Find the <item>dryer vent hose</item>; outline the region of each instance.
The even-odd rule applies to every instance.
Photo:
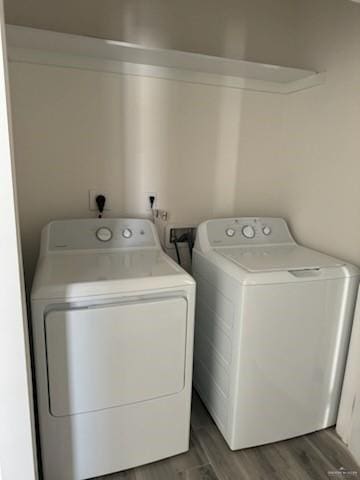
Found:
[[[177,258],[179,265],[182,265],[179,247],[178,243],[184,243],[186,242],[188,246],[190,257],[191,259],[192,257],[193,243],[193,236],[192,231],[190,231],[183,234],[178,238],[177,238],[175,232],[172,240],[173,240],[175,247]]]

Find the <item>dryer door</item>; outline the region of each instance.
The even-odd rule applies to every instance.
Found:
[[[51,311],[46,315],[45,324],[50,404],[50,410],[53,416],[65,416],[114,407],[149,400],[157,397],[174,394],[182,390],[184,386],[187,309],[186,299],[179,297],[133,303],[100,306],[87,308]]]

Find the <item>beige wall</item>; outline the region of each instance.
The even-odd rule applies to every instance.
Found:
[[[327,85],[288,96],[275,95],[163,80],[22,64],[11,64],[11,82],[14,112],[15,144],[24,250],[27,275],[31,277],[37,252],[40,227],[52,218],[93,215],[88,211],[87,192],[89,188],[103,188],[111,192],[113,207],[111,215],[144,215],[144,191],[158,191],[161,207],[170,211],[172,221],[197,222],[206,217],[229,215],[283,215],[301,242],[360,264],[360,137],[358,130],[360,123],[360,64],[358,50],[360,43],[360,5],[342,0],[303,0],[291,6],[298,25],[292,37],[296,47],[286,62],[328,71]],[[162,33],[167,38],[167,27],[153,29],[160,40]],[[273,29],[278,21],[271,16]]]
[[[269,164],[277,160],[280,143],[284,96],[157,79],[26,64],[11,63],[10,71],[20,213],[25,263],[27,278],[31,277],[38,250],[40,228],[51,219],[91,216],[95,213],[88,210],[88,189],[103,189],[112,195],[112,216],[146,215],[145,192],[154,191],[159,193],[159,207],[169,211],[171,222],[198,222],[208,217],[234,214],[239,171],[241,176],[242,163],[250,163],[259,158],[267,158]]]
[[[161,47],[273,63],[282,63],[292,65],[295,38],[293,34],[295,21],[293,10],[299,0],[76,0],[51,1],[47,0],[5,0],[6,23],[29,26],[64,32],[119,40],[157,47]]]
[[[341,11],[339,0],[317,0],[315,9],[312,0],[305,0],[302,10],[302,30],[304,46],[304,60],[318,68],[328,70],[328,82],[319,92],[309,92],[292,97],[288,105],[288,133],[286,147],[287,153],[298,167],[298,174],[292,176],[297,199],[293,204],[291,213],[296,230],[301,239],[316,246],[360,265],[360,81],[360,5],[355,3],[345,3]]]
[[[237,198],[238,213],[262,215],[273,214],[282,215],[287,218],[299,241],[360,265],[360,67],[359,47],[360,43],[360,5],[340,0],[301,0],[298,15],[299,22],[298,55],[302,55],[302,61],[315,69],[328,71],[326,85],[287,97],[283,140],[278,158],[270,163],[267,156],[242,165]]]

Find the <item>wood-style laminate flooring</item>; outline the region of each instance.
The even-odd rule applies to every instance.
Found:
[[[222,436],[196,393],[194,393],[192,407],[190,450],[183,454],[140,467],[114,474],[99,477],[95,480],[330,480],[349,480],[360,479],[360,469],[336,434],[334,429],[329,429],[289,440],[249,449],[234,452],[229,449]]]

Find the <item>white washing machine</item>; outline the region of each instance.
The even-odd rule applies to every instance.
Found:
[[[292,237],[284,220],[280,218],[232,218],[207,221],[199,226],[193,257],[193,274],[197,283],[197,296],[194,357],[194,384],[230,447],[234,450],[286,439],[335,425],[352,320],[355,298],[359,277],[358,269],[342,261],[298,245]]]
[[[42,461],[45,480],[80,480],[126,469],[188,451],[191,397],[194,304],[195,284],[192,278],[162,252],[154,225],[147,220],[125,219],[87,219],[56,221],[46,226],[42,233],[41,250],[32,292],[32,317]]]

